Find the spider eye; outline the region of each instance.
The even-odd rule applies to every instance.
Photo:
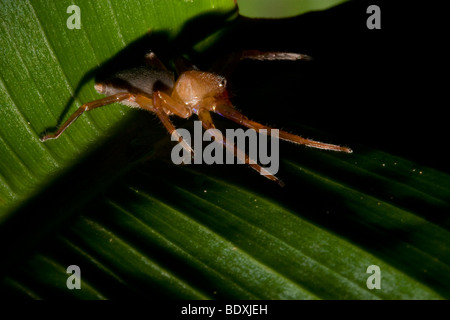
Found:
[[[222,78],[219,83],[220,88],[221,87],[225,87],[226,85],[226,79],[224,78]]]

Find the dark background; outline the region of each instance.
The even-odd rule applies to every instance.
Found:
[[[325,11],[309,13],[298,17],[278,20],[258,20],[242,19],[222,43],[220,50],[226,51],[235,48],[288,51],[304,53],[312,56],[314,60],[309,62],[243,62],[235,72],[232,84],[232,97],[236,107],[252,118],[288,130],[294,129],[299,124],[325,132],[334,139],[330,142],[351,146],[356,153],[360,144],[406,158],[448,172],[447,131],[448,117],[446,113],[449,69],[448,24],[449,5],[445,2],[431,1],[369,1],[355,0]],[[366,20],[371,15],[365,12],[370,4],[377,4],[381,10],[381,30],[369,30],[366,26]]]

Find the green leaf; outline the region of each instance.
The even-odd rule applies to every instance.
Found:
[[[265,0],[243,0],[238,2],[240,9],[240,13],[241,15],[253,18],[283,18],[290,17],[306,13],[310,11],[324,10],[349,0],[281,0],[277,1]]]
[[[58,125],[83,103],[100,97],[93,88],[93,72],[112,65],[118,55],[145,43],[147,32],[157,48],[169,56],[177,51],[201,51],[222,39],[218,26],[225,26],[235,1],[113,1],[77,2],[81,10],[81,30],[66,28],[68,1],[48,2],[40,1],[0,2],[2,53],[0,75],[0,240],[2,252],[1,270],[3,277],[0,288],[10,296],[44,299],[60,298],[105,299],[137,297],[179,299],[448,299],[450,295],[449,238],[450,176],[442,171],[367,145],[353,143],[354,154],[339,154],[281,144],[280,176],[286,181],[286,188],[280,188],[243,166],[177,166],[170,162],[171,141],[155,117],[116,104],[85,114],[57,140],[40,143],[39,135]],[[305,127],[294,118],[275,116],[270,120],[310,136],[330,137],[331,133]],[[252,99],[269,99],[265,93],[285,89],[285,84],[272,84],[268,82],[249,89]],[[69,265],[78,265],[81,270],[81,290],[69,290],[66,285]],[[377,265],[382,273],[381,289],[369,290],[367,267]],[[303,12],[321,9],[316,2],[298,2]],[[271,106],[264,108],[261,101],[253,100],[261,114],[272,111]],[[244,101],[239,104],[247,111],[253,105]]]

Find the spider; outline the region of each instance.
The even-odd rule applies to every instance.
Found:
[[[216,128],[211,117],[211,112],[218,114],[245,127],[256,130],[266,129],[269,136],[271,134],[270,127],[251,120],[235,109],[229,99],[227,90],[225,77],[214,73],[201,71],[194,67],[188,68],[180,73],[176,81],[173,72],[169,71],[153,51],[145,55],[145,65],[118,72],[104,81],[95,84],[96,91],[107,97],[86,103],[79,107],[55,133],[42,136],[41,141],[58,138],[75,120],[85,112],[117,102],[127,106],[146,110],[155,113],[170,134],[176,138],[187,151],[193,154],[191,146],[183,140],[176,130],[169,117],[173,115],[186,119],[196,114],[205,130]],[[238,60],[248,59],[263,60],[291,60],[310,59],[307,55],[295,53],[277,52],[264,52],[253,50],[245,50],[239,53]],[[312,140],[280,130],[277,135],[280,139],[315,148],[351,153],[352,149],[345,147]],[[236,146],[230,144],[223,138],[222,142],[226,149],[231,152],[243,162],[269,179],[283,185],[281,180],[253,161],[243,152],[237,152]]]

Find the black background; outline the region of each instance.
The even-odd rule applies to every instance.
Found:
[[[224,42],[225,46],[249,49],[274,50],[300,52],[312,56],[314,60],[309,62],[245,62],[241,64],[235,74],[232,86],[232,97],[236,107],[254,119],[290,130],[297,123],[326,132],[333,137],[332,143],[349,145],[356,152],[360,144],[406,158],[448,172],[448,116],[446,112],[449,68],[448,25],[449,6],[446,2],[430,1],[369,1],[355,0],[325,11],[310,13],[292,18],[277,20],[242,20],[236,30]],[[365,24],[370,15],[366,11],[370,4],[377,4],[381,10],[381,29],[369,30]]]

